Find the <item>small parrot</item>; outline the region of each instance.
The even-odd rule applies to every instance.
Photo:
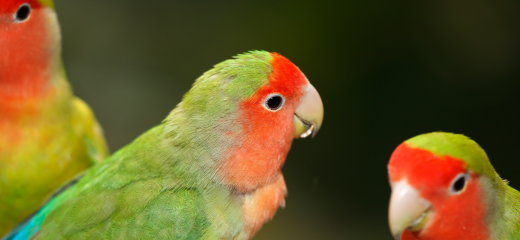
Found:
[[[250,239],[264,223],[273,217],[278,207],[285,204],[286,187],[281,169],[292,143],[292,139],[314,136],[321,126],[323,118],[323,106],[320,96],[297,66],[279,54],[262,51],[251,51],[216,65],[197,79],[190,90],[161,124],[144,133],[135,140],[64,186],[23,227],[20,231],[16,230],[5,239],[187,239]]]
[[[414,137],[399,145],[393,153],[388,164],[389,179],[392,190],[389,208],[389,225],[395,240],[511,240],[520,239],[520,193],[508,185],[506,181],[501,179],[491,164],[484,150],[475,142],[463,135],[443,132],[433,132]]]
[[[65,74],[61,59],[61,49],[59,25],[51,0],[0,0],[0,236],[5,234],[39,208],[52,193],[64,183],[93,164],[106,158],[107,148],[101,129],[88,105],[73,95]]]

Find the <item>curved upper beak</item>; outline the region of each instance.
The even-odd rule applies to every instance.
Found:
[[[323,113],[324,115],[323,105],[320,96],[315,88],[309,83],[304,90],[304,94],[300,100],[299,104],[296,109],[293,119],[294,124],[295,128],[294,138],[304,138],[310,135],[314,137],[320,128],[323,120]]]
[[[389,208],[389,225],[392,234],[396,240],[401,240],[401,235],[405,230],[416,231],[422,230],[429,220],[431,207],[430,203],[419,196],[418,192],[404,180],[392,184],[392,191]]]

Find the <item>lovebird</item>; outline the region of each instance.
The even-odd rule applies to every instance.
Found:
[[[107,149],[102,130],[88,105],[73,95],[65,74],[61,59],[61,44],[59,27],[52,0],[0,0],[0,236],[5,234],[39,208],[55,189],[96,162],[100,161],[106,157]]]
[[[396,240],[418,240],[509,240],[520,239],[520,195],[518,191],[509,186],[506,181],[501,179],[491,164],[484,150],[474,141],[464,135],[442,132],[434,132],[417,136],[410,139],[398,146],[391,156],[388,166],[389,177],[392,190],[389,208],[389,223],[391,231]]]
[[[323,105],[319,94],[300,70],[286,58],[278,54],[264,51],[251,51],[218,64],[198,78],[179,104],[170,113],[161,124],[147,131],[132,142],[67,184],[19,230],[15,230],[7,239],[165,239],[250,239],[266,222],[272,218],[279,207],[285,204],[286,187],[281,170],[294,138],[302,138],[315,135],[322,125],[323,117]]]

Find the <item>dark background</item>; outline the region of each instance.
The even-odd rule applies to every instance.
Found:
[[[102,0],[74,1],[56,0],[56,6],[62,27],[65,65],[76,94],[90,104],[104,128],[112,152],[127,144],[144,131],[159,123],[175,106],[196,78],[215,64],[245,51],[257,49],[279,52],[297,64],[321,94],[325,108],[325,119],[322,131],[313,139],[296,140],[283,169],[289,192],[286,209],[278,211],[273,221],[265,225],[254,239],[391,239],[387,225],[386,214],[390,190],[387,180],[386,164],[393,149],[401,142],[417,134],[439,130],[466,134],[476,140],[486,150],[498,172],[516,188],[520,188],[519,126],[520,82],[520,2],[516,0],[447,0],[425,1],[352,0],[332,1],[230,1]]]

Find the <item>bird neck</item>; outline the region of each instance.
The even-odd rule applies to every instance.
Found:
[[[520,236],[520,192],[509,186],[508,187],[507,181],[501,180],[498,176],[499,181],[496,185],[495,191],[487,191],[487,197],[490,205],[489,210],[488,221],[490,225],[491,240],[509,240],[518,239]]]

